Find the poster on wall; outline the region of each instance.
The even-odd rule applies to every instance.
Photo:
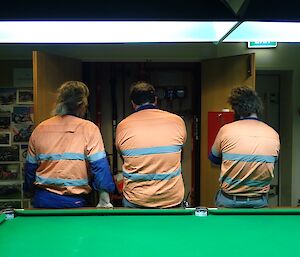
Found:
[[[33,87],[33,69],[31,68],[14,68],[13,71],[13,87],[20,87],[18,88],[27,87]]]

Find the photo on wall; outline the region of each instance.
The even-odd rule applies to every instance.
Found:
[[[6,146],[0,147],[0,161],[19,161],[19,145],[14,144],[16,145]]]
[[[16,93],[18,91],[14,88],[0,88],[0,105],[11,105],[16,103]]]
[[[9,132],[4,132],[0,131],[0,146],[11,146],[11,133]]]
[[[11,180],[17,180],[21,178],[20,167],[19,163],[12,163],[6,164],[0,163],[0,181]]]
[[[19,143],[28,142],[31,135],[33,131],[34,127],[34,125],[29,123],[30,124],[13,124],[12,129],[12,138],[14,143]]]
[[[11,116],[13,108],[13,105],[0,105],[0,130],[8,130],[10,129],[11,121]]]
[[[33,90],[31,89],[18,89],[17,92],[16,99],[16,103],[19,104],[33,104]]]
[[[11,114],[13,110],[13,105],[0,105],[0,114],[4,116],[8,116],[11,115]],[[1,88],[0,90],[1,92]]]
[[[10,129],[11,121],[11,115],[7,116],[3,116],[0,112],[0,130],[8,130]]]
[[[33,107],[31,106],[14,106],[12,114],[12,122],[16,124],[33,124]]]
[[[0,198],[3,199],[17,199],[21,198],[22,193],[21,192],[21,185],[19,184],[11,184],[9,185],[1,185],[0,190]]]
[[[21,206],[21,201],[1,201],[0,204],[0,209],[12,208],[19,209],[20,209],[22,205]]]
[[[21,144],[20,147],[20,162],[21,162],[25,163],[27,155],[28,148],[28,144]]]

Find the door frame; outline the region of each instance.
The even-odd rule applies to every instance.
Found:
[[[278,178],[279,180],[279,197],[278,202],[279,206],[291,206],[292,202],[292,153],[293,131],[293,113],[290,111],[293,109],[292,102],[292,86],[293,70],[265,70],[261,69],[256,71],[258,75],[274,75],[279,76],[279,128],[280,142],[281,144],[280,149]]]

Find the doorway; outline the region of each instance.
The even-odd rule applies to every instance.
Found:
[[[133,82],[144,80],[153,84],[158,88],[161,108],[176,113],[184,118],[188,132],[188,142],[184,145],[183,156],[183,175],[186,187],[185,198],[193,205],[214,206],[214,198],[218,185],[219,170],[214,169],[210,164],[207,154],[207,117],[209,111],[218,111],[226,107],[226,97],[232,88],[242,84],[255,87],[255,54],[248,54],[203,60],[201,63],[197,62],[154,62],[150,61],[142,62],[89,62],[85,63],[60,56],[54,57],[44,53],[37,54],[37,61],[44,61],[39,65],[34,66],[34,78],[37,78],[34,89],[36,100],[40,99],[40,93],[47,97],[48,102],[54,102],[48,97],[52,94],[45,94],[44,85],[57,85],[61,83],[49,83],[49,78],[61,78],[61,73],[65,75],[64,66],[68,66],[70,71],[75,70],[70,67],[81,65],[80,70],[82,80],[90,86],[90,113],[89,118],[98,125],[102,133],[107,154],[111,162],[114,174],[121,173],[121,161],[114,146],[115,138],[115,130],[118,123],[132,112],[128,95],[128,89]],[[39,113],[40,118],[49,117],[48,109]],[[35,109],[40,110],[41,101],[35,101]],[[70,65],[60,65],[60,60],[66,60]],[[52,69],[54,63],[62,69]],[[78,79],[76,74],[67,79]],[[54,88],[50,88],[49,93],[55,92]]]
[[[280,75],[275,73],[268,73],[270,74],[262,73],[257,73],[256,78],[256,90],[258,94],[261,98],[264,106],[264,111],[261,118],[263,121],[274,129],[279,133],[280,131],[280,97],[279,99],[280,93]],[[279,163],[276,163],[274,170],[274,177],[271,183],[269,195],[269,207],[279,206],[279,196],[280,178],[279,174],[280,170]]]
[[[90,105],[91,119],[95,121],[100,128],[107,153],[114,176],[118,178],[122,172],[122,161],[114,146],[115,138],[115,130],[117,125],[121,120],[130,115],[133,111],[129,97],[129,89],[132,84],[137,81],[147,81],[155,86],[158,98],[158,105],[160,109],[174,113],[182,117],[185,122],[188,136],[182,152],[182,171],[185,187],[185,199],[193,206],[199,204],[199,178],[194,174],[199,173],[200,166],[195,165],[195,155],[200,156],[200,153],[194,150],[200,148],[195,146],[195,126],[195,118],[198,114],[194,112],[201,109],[195,107],[195,98],[199,105],[200,94],[200,69],[198,63],[172,63],[160,62],[100,63],[83,63],[83,79],[89,85],[91,93]],[[198,88],[198,98],[195,97],[195,87]],[[116,206],[121,203],[117,199],[113,204]]]
[[[83,79],[90,87],[91,95],[90,104],[97,107],[90,110],[94,121],[100,127],[107,153],[110,158],[113,174],[118,175],[121,171],[122,163],[114,146],[116,126],[121,120],[131,114],[132,110],[128,94],[130,86],[134,82],[143,80],[151,83],[157,88],[159,107],[164,110],[172,112],[182,117],[186,124],[188,139],[183,149],[183,159],[182,164],[185,187],[185,199],[193,206],[214,206],[214,199],[218,186],[219,170],[213,170],[207,155],[207,116],[209,111],[217,111],[226,107],[226,97],[232,88],[242,83],[254,87],[255,67],[255,54],[245,54],[247,55],[232,56],[207,60],[200,63],[134,62],[83,63]]]
[[[270,206],[291,206],[291,199],[292,191],[291,193],[292,177],[292,144],[293,140],[292,131],[293,116],[292,109],[292,85],[293,71],[287,70],[260,70],[256,72],[256,89],[263,101],[265,109],[264,116],[262,117],[265,122],[276,130],[279,134],[281,143],[279,160],[274,171],[274,178],[271,184],[270,196],[269,201]]]

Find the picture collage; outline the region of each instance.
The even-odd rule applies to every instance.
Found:
[[[0,209],[11,207],[15,208],[19,208],[23,207],[23,195],[22,191],[23,181],[23,168],[27,153],[28,143],[29,139],[34,127],[33,106],[33,92],[32,88],[12,88],[0,88]]]

